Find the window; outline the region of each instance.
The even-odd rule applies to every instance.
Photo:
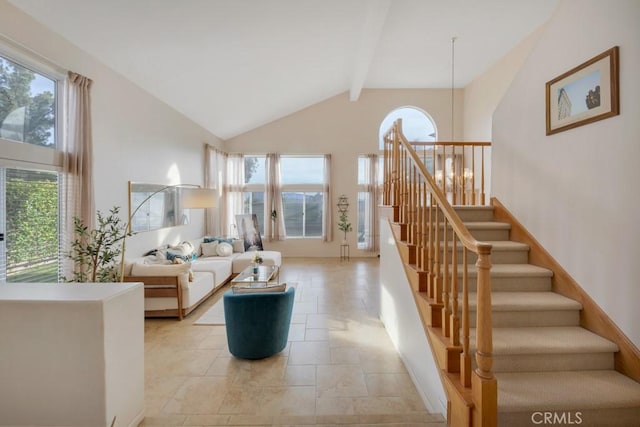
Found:
[[[0,242],[0,281],[13,282],[57,282],[58,276],[59,219],[58,173],[53,172],[6,168],[0,168],[0,193],[4,196],[1,201],[3,205],[0,214],[0,222],[5,232],[4,242]]]
[[[432,142],[437,141],[437,132],[435,124],[433,120],[427,113],[420,109],[415,107],[401,107],[389,113],[382,122],[379,131],[379,149],[384,150],[383,137],[384,133],[387,132],[398,118],[402,118],[402,129],[403,133],[409,142]]]
[[[67,76],[16,48],[0,45],[0,233],[4,236],[0,241],[0,282],[57,282],[59,274],[60,220],[59,174],[62,156],[57,150],[61,128],[61,94]]]
[[[377,240],[377,230],[378,226],[377,211],[377,207],[380,202],[379,197],[381,193],[380,188],[382,184],[382,169],[383,157],[375,154],[363,155],[358,157],[358,195],[357,218],[357,245],[358,249],[374,251],[378,249]]]
[[[286,237],[303,238],[324,238],[325,226],[324,222],[325,200],[328,183],[325,183],[325,167],[328,172],[331,168],[325,165],[330,163],[324,155],[303,156],[299,155],[282,156],[275,154],[267,155],[242,155],[244,183],[241,187],[242,201],[242,213],[247,214],[255,214],[258,219],[261,235],[273,239],[284,239],[286,229]],[[281,207],[270,205],[272,199],[282,202]],[[277,177],[268,178],[267,173],[275,173]],[[270,178],[273,182],[267,182]],[[239,205],[236,211],[240,210]]]
[[[283,191],[282,193],[286,232],[289,237],[322,237],[322,221],[323,215],[322,211],[323,199],[323,194],[320,192],[309,192],[297,191],[291,192]]]
[[[266,179],[265,164],[265,156],[244,156],[244,176],[243,199],[243,214],[256,214],[260,230],[260,234],[264,237],[264,227],[266,219],[265,214],[265,183]]]
[[[57,84],[55,80],[21,65],[0,55],[0,138],[11,141],[26,143],[53,148],[56,144],[56,112]]]
[[[324,180],[324,156],[282,156],[280,161],[282,188],[282,194],[285,229],[288,237],[322,237],[323,228]]]

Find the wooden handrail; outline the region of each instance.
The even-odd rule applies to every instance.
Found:
[[[490,147],[492,142],[484,141],[463,141],[465,142],[457,141],[452,141],[448,142],[444,141],[424,142],[417,141],[413,141],[409,143],[413,146],[481,146]]]
[[[453,160],[451,164],[453,178],[462,176],[463,191],[466,177],[464,173],[465,152],[471,143],[448,142],[440,143],[408,142],[402,133],[402,122],[399,118],[384,136],[384,183],[383,204],[393,206],[397,222],[401,224],[404,230],[400,237],[413,252],[406,262],[414,264],[412,268],[425,273],[426,287],[419,284],[414,288],[424,293],[437,316],[430,320],[432,327],[439,328],[438,336],[446,342],[446,357],[439,361],[447,379],[458,378],[456,389],[469,389],[470,401],[466,405],[471,408],[467,417],[456,417],[456,420],[465,419],[463,423],[457,422],[453,425],[495,426],[497,422],[497,382],[492,371],[493,360],[491,286],[491,244],[477,240],[469,231],[449,201],[449,193],[453,202],[460,200],[466,205],[465,194],[458,198],[454,185],[450,194],[445,185],[440,186],[425,164],[427,157],[422,160],[413,146],[424,145],[443,147],[443,159],[450,155]],[[469,297],[469,280],[467,260],[469,251],[476,256],[477,281],[475,371],[471,372]],[[484,151],[482,151],[481,203],[484,204]],[[463,147],[459,157],[462,165],[457,165],[455,147]],[[436,150],[431,150],[431,164],[436,165]],[[458,265],[458,249],[461,245],[463,264]],[[439,173],[446,177],[446,159]],[[471,201],[475,205],[475,183],[473,175],[471,181],[474,188],[474,196]],[[462,268],[462,287],[459,283],[458,270]],[[482,142],[475,145],[483,148],[491,144]],[[475,169],[475,152],[470,165]],[[454,147],[448,153],[445,147]]]
[[[394,124],[391,130],[386,133],[385,138],[389,132],[393,131],[410,156],[414,163],[414,167],[418,169],[422,178],[428,182],[429,189],[444,213],[455,233],[460,239],[463,245],[470,250],[477,253],[481,247],[489,250],[489,254],[493,245],[481,242],[475,239],[464,225],[442,191],[433,178],[429,173],[420,158],[411,146],[414,143],[409,143],[401,132],[396,128],[401,128],[401,119],[398,119]]]

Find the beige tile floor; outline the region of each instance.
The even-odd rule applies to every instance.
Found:
[[[342,425],[445,426],[442,416],[428,413],[409,376],[378,318],[378,259],[353,259],[346,263],[335,259],[285,258],[280,279],[297,285],[293,318],[287,347],[279,354],[263,360],[251,361],[234,358],[228,351],[224,326],[192,325],[195,320],[221,298],[226,289],[222,289],[182,322],[172,319],[147,319],[145,323],[145,391],[146,417],[141,426],[202,426],[225,425],[261,426],[282,425]]]

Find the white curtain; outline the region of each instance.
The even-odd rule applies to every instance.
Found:
[[[265,225],[265,235],[269,241],[282,240],[286,240],[286,230],[284,220],[284,213],[281,189],[280,162],[280,155],[276,153],[268,153],[266,157],[266,183],[265,206],[267,216],[269,219]]]
[[[361,249],[369,251],[377,251],[379,247],[378,220],[378,211],[377,206],[379,202],[378,165],[378,154],[365,154],[364,171],[364,181],[362,188],[366,194],[364,212],[365,221],[364,234],[365,232],[364,245],[359,246]]]
[[[216,194],[216,208],[209,208],[205,210],[205,215],[206,235],[221,236],[228,234],[228,229],[223,229],[224,222],[221,217],[220,213],[226,212],[227,201],[226,190],[226,167],[228,154],[217,149],[207,144],[205,147],[205,187],[214,190]]]
[[[325,154],[324,159],[323,193],[323,210],[324,214],[323,219],[323,223],[322,238],[325,243],[333,240],[332,211],[331,207],[332,199],[330,182],[331,184],[331,154]]]
[[[93,163],[92,140],[91,105],[90,89],[93,80],[73,72],[69,72],[66,88],[66,110],[65,137],[61,148],[63,153],[62,190],[61,216],[62,220],[62,254],[68,253],[74,237],[73,218],[77,217],[90,229],[95,228],[95,207],[93,181]],[[62,274],[67,277],[71,277],[73,266],[70,260],[65,257],[62,263]]]
[[[226,173],[226,182],[224,188],[225,197],[226,201],[224,209],[219,211],[222,213],[221,221],[225,232],[231,234],[230,230],[234,229],[235,223],[235,214],[243,214],[243,189],[245,180],[244,171],[244,156],[241,154],[229,154],[227,158]]]

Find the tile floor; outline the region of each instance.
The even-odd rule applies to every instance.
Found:
[[[204,326],[191,324],[221,297],[226,289],[222,289],[180,323],[174,319],[147,319],[145,323],[146,418],[141,426],[203,426],[226,425],[261,426],[290,425],[342,425],[445,426],[442,416],[429,414],[378,318],[378,259],[355,259],[341,263],[337,259],[285,258],[280,280],[297,284],[292,323],[287,348],[277,355],[266,359],[254,361],[236,359],[228,352],[224,326]]]

